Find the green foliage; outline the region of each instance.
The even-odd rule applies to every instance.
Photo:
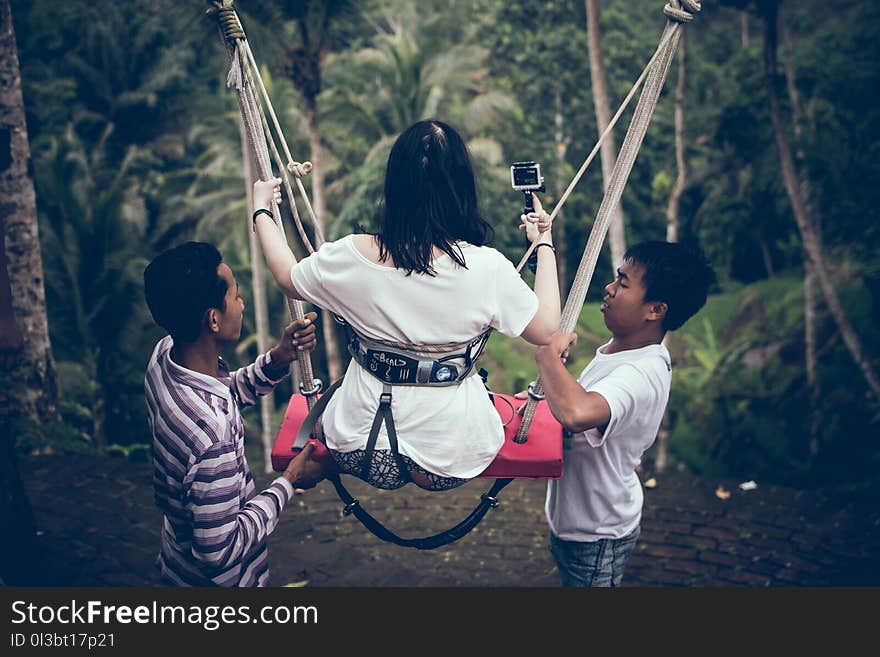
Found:
[[[503,177],[501,144],[486,135],[489,124],[506,123],[519,115],[519,109],[510,94],[490,89],[486,66],[490,51],[473,43],[476,28],[474,24],[458,34],[445,29],[454,10],[461,11],[460,7],[438,5],[435,11],[425,13],[425,8],[411,3],[398,3],[391,7],[382,5],[365,14],[376,29],[369,44],[359,49],[338,53],[327,61],[327,88],[321,97],[323,135],[338,159],[327,194],[341,201],[336,207],[337,215],[328,232],[332,238],[351,232],[358,225],[371,226],[381,197],[385,166],[393,142],[397,135],[417,120],[435,117],[455,125],[469,141],[469,146],[479,175]]]
[[[126,459],[133,462],[145,462],[152,459],[152,445],[144,443],[125,445],[114,444],[110,445],[106,448],[105,453],[110,456],[114,456]]]
[[[143,367],[161,331],[153,326],[142,299],[141,277],[144,264],[166,247],[194,237],[218,244],[239,279],[249,308],[252,302],[241,143],[234,94],[225,87],[225,58],[213,23],[194,2],[12,0],[36,184],[51,336],[59,369],[63,423],[52,427],[21,427],[21,449],[92,449],[100,442],[129,458],[143,458],[149,438],[142,393]],[[681,239],[706,251],[721,281],[705,309],[667,340],[675,363],[670,404],[672,457],[701,472],[769,479],[857,477],[877,467],[876,409],[866,402],[863,383],[820,299],[818,334],[821,434],[818,457],[807,450],[812,405],[804,370],[802,247],[782,181],[770,122],[762,51],[762,17],[749,2],[708,3],[686,33],[685,153],[689,179],[681,201]],[[551,207],[597,138],[590,84],[583,0],[513,3],[494,0],[303,2],[241,3],[242,19],[295,159],[308,160],[310,120],[320,136],[327,187],[328,235],[337,238],[361,223],[369,228],[379,201],[388,151],[396,135],[414,120],[436,115],[463,130],[474,157],[483,212],[496,228],[495,246],[516,262],[524,247],[516,227],[521,198],[510,190],[505,171],[512,160],[541,160]],[[809,200],[844,307],[875,364],[880,335],[875,319],[880,298],[880,185],[880,111],[870,90],[880,87],[880,6],[844,0],[829,15],[824,4],[813,1],[783,4],[782,24],[790,31],[793,81],[801,106],[792,107],[783,78],[777,81],[799,167],[809,176]],[[671,100],[674,66],[623,197],[628,243],[664,237],[666,203],[676,175]],[[655,0],[602,1],[602,47],[614,110],[655,49],[664,20]],[[569,271],[573,276],[602,196],[602,178],[597,161],[570,198],[564,210]],[[516,392],[535,377],[533,346],[494,335],[485,360],[493,389]],[[578,326],[580,339],[567,366],[576,375],[609,336],[595,302],[612,273],[608,253],[602,252]],[[227,354],[234,364],[256,356],[253,315],[246,312],[241,349]],[[287,321],[282,295],[269,292],[270,322],[275,334]],[[741,34],[741,8],[748,9],[749,45]],[[632,111],[625,113],[615,135],[620,145]]]
[[[843,379],[857,376],[848,353],[840,344],[827,311],[821,311],[818,325],[820,397],[815,410],[823,417],[819,456],[807,452],[813,407],[804,374],[803,310],[802,279],[790,277],[767,281],[710,299],[705,309],[681,329],[670,345],[673,356],[673,383],[669,407],[672,431],[669,445],[676,459],[705,474],[779,481],[796,481],[870,475],[869,463],[876,463],[877,447],[864,438],[876,431],[877,420],[863,402],[866,390],[859,380],[855,386],[840,386]],[[867,295],[864,288],[855,290],[845,302],[850,316],[858,318]],[[720,316],[728,318],[727,327],[714,327],[711,318]],[[868,340],[874,337],[866,322],[857,327]]]

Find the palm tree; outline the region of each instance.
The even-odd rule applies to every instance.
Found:
[[[5,350],[11,347],[16,361],[3,364],[5,370],[9,364],[9,380],[4,380],[0,417],[0,514],[6,527],[0,559],[0,578],[6,584],[31,583],[36,572],[37,552],[33,519],[20,478],[14,446],[17,432],[12,426],[13,417],[41,427],[58,421],[54,360],[49,339],[43,282],[43,275],[34,188],[28,169],[30,155],[16,42],[9,1],[3,0],[0,4],[0,150],[0,165],[3,169],[0,179],[0,197],[4,201],[0,213],[0,263],[3,269],[0,281],[0,316],[4,321],[0,344]]]
[[[143,264],[142,247],[146,232],[144,213],[130,173],[143,155],[139,149],[131,147],[119,167],[108,167],[101,147],[88,151],[71,127],[61,139],[53,139],[49,148],[36,159],[41,172],[38,187],[44,202],[41,210],[47,270],[47,295],[53,318],[53,335],[61,351],[83,363],[92,386],[92,436],[98,448],[106,446],[105,425],[107,401],[120,392],[122,338],[142,315],[140,283]]]
[[[493,139],[477,136],[498,119],[517,110],[516,104],[507,94],[487,89],[487,50],[469,43],[468,33],[458,35],[460,41],[452,43],[435,38],[430,17],[417,19],[413,5],[402,4],[394,15],[379,16],[372,46],[331,58],[327,66],[328,88],[323,97],[328,116],[345,116],[346,124],[327,131],[327,137],[339,161],[361,163],[338,177],[329,189],[334,198],[343,199],[335,224],[328,228],[330,236],[346,232],[355,224],[371,222],[381,193],[385,164],[392,145],[398,134],[416,121],[439,115],[462,129],[478,171],[504,179],[502,147]]]
[[[0,141],[7,151],[0,156],[4,170],[0,180],[0,198],[4,198],[1,218],[6,252],[8,256],[7,270],[11,291],[12,310],[22,331],[23,347],[16,373],[17,384],[10,388],[10,400],[17,413],[40,425],[58,419],[54,363],[49,339],[43,282],[43,272],[34,187],[28,170],[30,151],[21,87],[21,82],[15,37],[8,1],[4,1],[0,8],[2,12],[2,45],[0,65],[0,122],[4,135]]]

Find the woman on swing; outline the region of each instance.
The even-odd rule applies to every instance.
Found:
[[[471,341],[490,327],[509,336],[520,336],[534,345],[547,344],[560,323],[560,299],[549,218],[535,197],[535,212],[523,216],[521,226],[530,241],[546,244],[552,248],[538,248],[534,292],[524,283],[511,263],[498,251],[486,245],[493,235],[492,227],[479,215],[474,175],[465,143],[453,128],[438,120],[418,121],[398,137],[389,156],[377,234],[356,234],[323,244],[318,251],[297,263],[277,227],[265,212],[281,200],[280,179],[254,184],[254,224],[272,275],[288,297],[307,301],[344,319],[361,339],[420,345],[436,345]],[[427,490],[453,489],[481,473],[494,460],[504,441],[502,424],[479,376],[466,376],[459,384],[432,388],[396,384],[391,403],[398,455],[394,454],[385,426],[381,426],[367,469],[365,462],[368,441],[384,384],[352,357],[342,384],[323,412],[322,425],[328,449],[342,472],[362,478],[377,488],[398,489],[410,481]]]

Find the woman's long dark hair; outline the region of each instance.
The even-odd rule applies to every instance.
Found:
[[[378,240],[380,248],[380,260],[385,261],[390,255],[396,268],[405,270],[408,275],[414,272],[435,275],[431,266],[432,248],[436,246],[466,268],[463,255],[455,242],[460,239],[481,247],[492,239],[492,227],[480,216],[477,205],[476,184],[467,149],[461,137],[451,126],[437,120],[425,120],[414,124],[399,136],[390,153],[386,172],[383,204],[380,210]]]

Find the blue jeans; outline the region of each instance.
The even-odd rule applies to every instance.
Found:
[[[603,539],[593,542],[574,542],[560,539],[551,532],[550,550],[556,562],[561,578],[563,587],[618,587],[623,577],[625,566],[636,544],[641,528],[637,526],[631,533],[619,539]]]

